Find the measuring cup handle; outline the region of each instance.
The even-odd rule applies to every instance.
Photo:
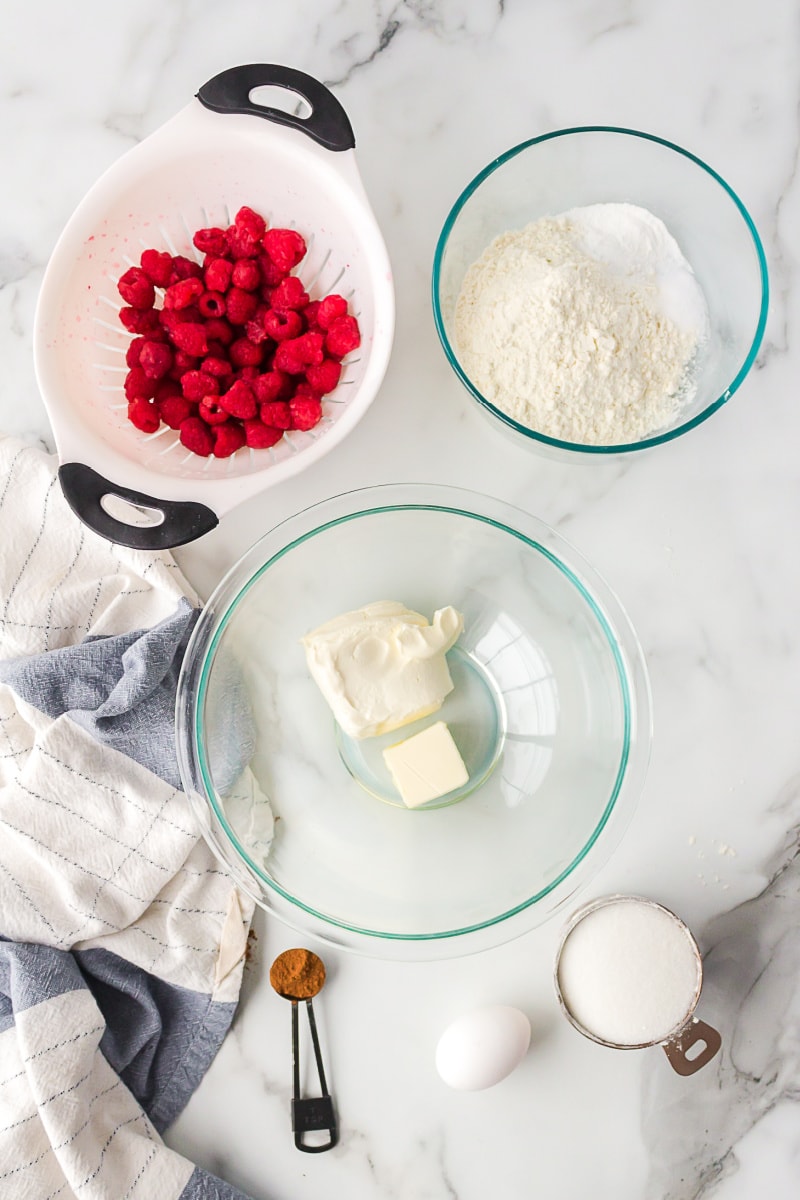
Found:
[[[115,543],[142,550],[160,550],[188,543],[207,533],[218,524],[218,517],[211,509],[197,502],[163,500],[113,483],[85,464],[72,462],[62,464],[57,474],[67,502],[82,522],[102,537]],[[101,502],[108,497],[114,497],[151,512],[156,521],[146,525],[130,524],[111,515]]]
[[[718,1031],[706,1023],[695,1018],[679,1035],[663,1045],[664,1051],[674,1071],[683,1076],[689,1076],[698,1071],[714,1058],[721,1046],[722,1039]],[[704,1048],[691,1058],[687,1057],[687,1052],[699,1043],[704,1043]]]
[[[236,113],[257,116],[299,130],[327,149],[337,152],[352,149],[356,144],[351,124],[343,107],[329,89],[316,79],[298,70],[278,64],[249,64],[228,69],[215,76],[199,89],[197,97],[204,106],[218,113]],[[306,118],[270,106],[256,104],[249,97],[254,88],[271,85],[285,88],[304,98],[312,108],[311,114]]]

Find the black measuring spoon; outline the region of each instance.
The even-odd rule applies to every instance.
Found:
[[[312,1001],[324,985],[326,974],[322,960],[313,952],[302,949],[291,949],[284,952],[275,959],[270,969],[270,983],[277,994],[292,1002],[292,1056],[293,1078],[292,1121],[296,1149],[315,1154],[332,1148],[338,1142],[338,1132],[332,1097],[328,1093]],[[319,1097],[300,1097],[299,1038],[298,1003],[305,1001],[321,1093]],[[304,1137],[309,1131],[327,1131],[329,1140],[321,1144],[305,1144]]]

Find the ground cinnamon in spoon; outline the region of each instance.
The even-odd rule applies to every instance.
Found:
[[[285,998],[301,1000],[313,997],[320,991],[325,981],[326,974],[324,964],[316,954],[305,949],[298,948],[285,951],[275,959],[270,969],[270,982],[275,991]]]

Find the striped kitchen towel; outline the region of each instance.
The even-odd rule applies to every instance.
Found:
[[[0,1196],[5,1200],[201,1200],[242,1196],[166,1147],[159,1134],[183,1108],[208,1067],[229,1027],[238,999],[252,909],[200,839],[178,777],[173,732],[175,688],[182,655],[197,614],[197,602],[169,554],[133,551],[107,543],[78,522],[61,495],[51,457],[11,439],[0,437]]]

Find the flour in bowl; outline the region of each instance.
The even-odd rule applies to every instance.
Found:
[[[668,426],[694,395],[691,369],[699,346],[707,335],[708,315],[703,293],[689,264],[663,222],[643,207],[610,202],[578,208],[498,236],[467,271],[456,306],[455,333],[460,365],[483,396],[521,424],[551,437],[580,444],[615,445],[638,441]]]

